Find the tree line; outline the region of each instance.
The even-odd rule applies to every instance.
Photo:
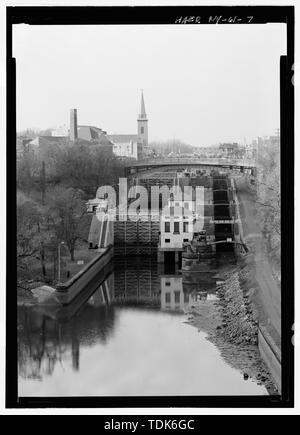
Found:
[[[47,282],[52,282],[56,275],[58,250],[59,243],[63,240],[68,251],[71,261],[75,261],[76,248],[78,244],[87,242],[89,227],[89,217],[86,213],[86,201],[95,195],[97,188],[104,184],[115,184],[124,173],[123,163],[115,157],[111,150],[96,144],[71,143],[67,139],[58,143],[51,143],[38,146],[25,145],[18,154],[17,163],[17,255],[18,277],[19,281],[31,279],[40,279]],[[49,271],[51,264],[51,274]]]
[[[160,155],[165,156],[171,153],[176,154],[188,154],[193,153],[196,149],[196,148],[177,139],[171,140],[172,139],[162,142],[152,141],[149,145],[154,151],[157,155]]]
[[[265,238],[267,249],[280,277],[281,241],[281,203],[280,180],[280,145],[264,143],[260,144],[257,159],[257,197],[256,201],[263,233]]]

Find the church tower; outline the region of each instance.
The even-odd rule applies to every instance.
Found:
[[[145,106],[143,92],[142,90],[141,99],[141,106],[140,113],[137,120],[138,134],[139,140],[142,142],[143,146],[148,146],[148,121],[145,109]]]

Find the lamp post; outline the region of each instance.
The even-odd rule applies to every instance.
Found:
[[[58,247],[58,282],[60,282],[61,274],[61,262],[60,260],[61,256],[60,251],[61,245],[64,245],[64,241],[60,241],[62,242],[59,242]]]

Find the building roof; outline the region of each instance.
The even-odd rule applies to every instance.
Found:
[[[99,133],[98,134],[102,133],[106,134],[107,133],[100,128],[95,126],[87,125],[78,125],[78,129],[81,128],[88,128],[95,132]]]
[[[116,135],[107,135],[108,140],[109,140],[115,143],[119,143],[134,142],[138,142],[139,137],[135,134],[120,134]]]
[[[54,145],[65,145],[70,142],[69,136],[38,136],[30,142],[30,145],[40,146],[43,145],[49,145],[53,144]],[[90,144],[90,142],[86,140],[79,138],[78,141],[80,144],[85,145]]]
[[[106,132],[104,131],[100,128],[94,126],[84,125],[79,125],[78,128],[78,137],[80,137],[80,134],[88,135],[89,137],[89,139],[86,136],[85,139],[90,140],[105,139],[106,139]]]
[[[65,143],[66,139],[69,139],[68,136],[38,136],[29,143],[32,145],[37,145],[54,143],[58,144],[59,143]]]

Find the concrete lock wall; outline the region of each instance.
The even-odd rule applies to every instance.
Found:
[[[84,288],[95,276],[97,274],[110,262],[113,257],[113,247],[109,246],[104,252],[102,252],[94,259],[83,268],[75,275],[69,280],[56,286],[56,295],[60,302],[64,305],[69,304]]]
[[[281,353],[277,346],[271,337],[268,333],[265,328],[260,325],[258,335],[258,345],[261,356],[268,368],[276,385],[279,392],[281,393],[282,385],[281,359]]]

